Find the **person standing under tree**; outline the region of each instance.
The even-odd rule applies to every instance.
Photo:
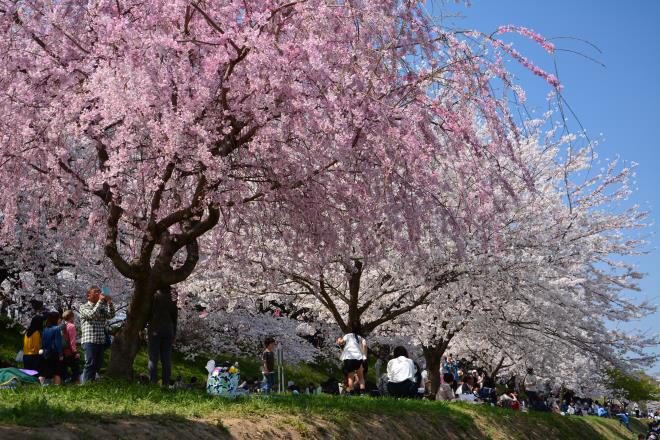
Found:
[[[67,310],[62,314],[63,322],[61,328],[63,340],[63,351],[64,355],[63,372],[63,381],[65,381],[69,375],[70,370],[71,383],[80,384],[80,356],[77,350],[77,337],[75,325],[73,324],[74,318],[74,314],[72,310]]]
[[[32,318],[29,326],[26,330],[24,335],[23,352],[23,364],[25,369],[39,372],[39,380],[43,383],[41,355],[40,355],[43,327],[43,318],[41,315],[37,315]]]
[[[60,316],[58,311],[47,312],[42,338],[43,376],[47,379],[52,379],[54,385],[60,385],[61,381],[63,361],[63,353],[62,334],[59,325]]]
[[[527,368],[527,375],[524,380],[525,392],[531,404],[534,405],[539,400],[538,393],[539,392],[538,385],[538,381],[534,373],[533,368]]]
[[[170,384],[171,371],[171,360],[172,346],[176,336],[178,310],[175,302],[172,298],[172,291],[170,285],[160,289],[155,293],[153,302],[151,315],[148,324],[148,348],[149,358],[148,367],[150,376],[150,380],[153,384],[157,382],[157,371],[159,356],[162,366],[162,385],[167,386]]]
[[[81,330],[82,334],[81,340],[81,344],[85,353],[85,365],[83,373],[83,383],[95,380],[97,374],[100,370],[103,358],[103,354],[108,336],[106,330],[107,320],[115,317],[115,308],[113,303],[111,297],[104,295],[99,287],[95,286],[91,286],[86,293],[87,303],[82,305],[80,309]]]
[[[343,363],[342,368],[345,378],[346,394],[350,394],[354,389],[356,375],[359,386],[360,393],[363,394],[365,390],[364,369],[364,364],[367,357],[367,341],[361,334],[361,329],[359,324],[353,326],[352,333],[347,334],[342,337],[337,339],[337,344],[343,347],[342,353],[340,359]]]
[[[261,357],[263,378],[262,387],[262,392],[268,393],[275,387],[275,357],[274,355],[275,339],[271,337],[267,337],[264,342],[265,349],[264,350]]]

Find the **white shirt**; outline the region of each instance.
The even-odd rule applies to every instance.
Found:
[[[404,382],[406,380],[410,380],[415,381],[416,369],[412,360],[404,356],[400,356],[389,361],[387,365],[387,373],[389,382],[398,383]]]
[[[525,387],[527,391],[538,392],[537,380],[535,376],[531,374],[526,377],[525,382]]]
[[[344,345],[340,360],[361,360],[365,359],[362,349],[361,345],[365,340],[361,337],[356,338],[352,332],[343,336]]]

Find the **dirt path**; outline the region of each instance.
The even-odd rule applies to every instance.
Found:
[[[352,422],[350,426],[343,426],[339,423],[315,417],[285,416],[272,415],[267,418],[213,418],[201,420],[170,420],[162,418],[125,418],[114,420],[91,420],[87,423],[65,423],[48,427],[38,427],[0,426],[0,439],[60,440],[81,439],[92,439],[96,440],[115,439],[140,440],[153,439],[163,440],[167,439],[180,440],[233,439],[249,440],[281,438],[294,440],[313,439],[343,439],[347,438],[389,440],[399,440],[429,438],[441,438],[449,440],[473,439],[482,437],[475,433],[449,431],[441,424],[416,415],[407,416],[405,421],[378,416],[368,416]]]
[[[69,422],[47,427],[0,426],[0,440],[67,440],[74,439],[113,440],[117,439],[136,440],[199,440],[234,439],[247,440],[280,439],[300,440],[315,439],[366,439],[389,440],[436,439],[450,440],[479,439],[503,440],[516,439],[543,440],[572,438],[577,439],[630,439],[627,432],[620,432],[616,423],[593,427],[579,421],[559,419],[550,425],[529,420],[525,422],[514,417],[486,417],[474,415],[471,423],[434,416],[408,413],[404,415],[387,417],[373,414],[348,417],[350,425],[346,426],[346,420],[338,421],[330,417],[270,414],[266,417],[252,416],[246,418],[224,417],[220,414],[202,419],[193,419],[154,417],[125,417],[114,419],[105,418],[86,422]],[[560,429],[567,422],[569,432]]]

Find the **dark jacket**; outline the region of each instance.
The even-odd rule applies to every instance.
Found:
[[[148,331],[153,334],[176,336],[177,317],[178,313],[176,303],[172,300],[170,292],[159,290],[155,293],[152,307],[152,311],[148,323]]]

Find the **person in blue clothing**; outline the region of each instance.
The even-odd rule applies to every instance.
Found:
[[[61,384],[63,356],[62,334],[59,326],[60,316],[59,312],[47,312],[42,338],[42,349],[43,377],[46,379],[52,379],[52,383],[56,385]]]
[[[632,430],[630,426],[629,418],[628,414],[624,412],[621,412],[615,415],[618,417],[620,423],[624,425],[628,430],[632,432]]]
[[[457,383],[459,378],[458,375],[458,362],[454,359],[453,354],[449,354],[449,357],[445,361],[442,366],[442,373],[451,373],[454,378],[454,383]]]

